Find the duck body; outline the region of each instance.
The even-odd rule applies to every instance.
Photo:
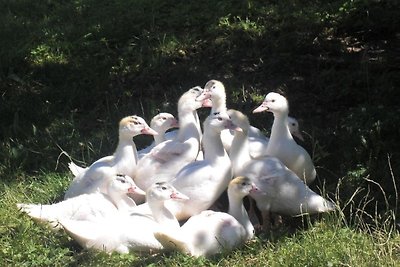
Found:
[[[135,174],[137,158],[138,160],[136,145],[131,138],[139,134],[147,134],[156,135],[157,133],[147,125],[147,124],[141,117],[135,116],[129,116],[124,118],[120,121],[119,132],[119,141],[115,152],[113,155],[104,157],[94,162],[93,164],[86,168],[75,168],[77,175],[71,183],[65,194],[65,199],[77,196],[81,194],[97,192],[101,192],[106,193],[106,186],[109,180],[116,174],[125,174],[131,177]],[[70,170],[72,165],[70,163]]]
[[[152,214],[152,216],[135,212],[127,214],[120,214],[95,221],[82,221],[66,219],[59,222],[69,235],[84,248],[100,250],[110,252],[128,253],[133,251],[138,252],[154,253],[164,249],[154,236],[155,231],[173,232],[179,229],[179,224],[175,217],[165,208],[164,203],[167,199],[180,200],[184,200],[188,198],[180,193],[174,188],[166,183],[157,183],[148,188],[146,195]]]
[[[261,211],[274,212],[282,215],[295,216],[305,214],[312,214],[326,212],[334,210],[334,204],[313,191],[303,182],[299,178],[295,173],[290,170],[276,157],[265,157],[260,159],[252,160],[240,171],[241,175],[245,175],[253,181],[260,190],[249,195],[256,201],[258,207]]]
[[[224,129],[231,129],[240,130],[237,126],[233,124],[226,113],[216,113],[208,116],[204,123],[203,149],[204,155],[204,160],[193,162],[182,168],[173,180],[171,180],[171,184],[184,194],[190,197],[189,201],[182,202],[174,202],[172,206],[166,203],[167,207],[172,211],[179,220],[183,220],[199,213],[209,208],[227,188],[232,176],[231,162],[229,157],[223,147],[220,136],[220,132]]]
[[[307,184],[312,183],[316,177],[316,171],[314,165],[310,156],[304,148],[297,144],[290,133],[288,125],[289,121],[288,116],[289,108],[287,99],[278,93],[269,93],[265,98],[264,102],[252,112],[260,112],[267,110],[274,114],[274,121],[272,126],[270,139],[265,154],[267,156],[273,156],[278,158],[303,181]]]
[[[287,215],[294,216],[306,213],[311,214],[330,211],[334,209],[334,205],[314,192],[305,184],[301,181],[297,175],[286,167],[281,160],[276,157],[268,156],[253,158],[250,156],[248,148],[249,144],[247,136],[250,125],[247,116],[236,110],[228,110],[228,113],[235,124],[241,128],[243,132],[236,132],[234,138],[230,152],[230,156],[232,161],[234,176],[245,176],[251,179],[255,184],[259,190],[249,195],[256,201],[258,207],[261,211],[265,221],[269,220],[269,213],[277,213],[281,215]]]
[[[59,229],[58,221],[63,218],[77,220],[95,221],[100,218],[104,218],[108,216],[113,216],[119,213],[127,212],[136,205],[132,199],[127,195],[133,193],[144,194],[144,192],[136,186],[132,179],[128,176],[122,175],[116,175],[109,181],[107,193],[96,192],[88,194],[84,194],[56,203],[47,205],[37,204],[17,204],[17,207],[22,211],[26,213],[35,220],[48,224],[55,229]]]
[[[154,236],[166,247],[177,250],[195,257],[205,256],[206,257],[222,252],[231,250],[241,245],[254,236],[254,228],[250,222],[242,201],[243,197],[253,191],[256,191],[256,187],[246,177],[239,177],[232,180],[229,185],[228,192],[230,206],[229,213],[207,210],[191,217],[187,221],[179,230],[172,233],[156,232]],[[244,192],[238,193],[239,190]]]
[[[178,106],[179,128],[178,133],[175,139],[165,141],[154,147],[149,153],[139,160],[134,179],[138,186],[144,190],[154,183],[160,181],[169,181],[175,176],[182,167],[194,161],[199,153],[200,139],[202,134],[196,109],[202,107],[202,102],[195,99],[202,93],[201,87],[195,87],[190,89],[181,96],[178,102]]]
[[[170,234],[159,231],[155,233],[155,237],[166,247],[177,250],[183,253],[196,257],[202,256],[207,257],[224,251],[228,251],[244,243],[246,234],[243,227],[235,218],[228,214],[223,212],[218,212],[207,210],[188,219],[188,220],[181,228],[179,234]]]

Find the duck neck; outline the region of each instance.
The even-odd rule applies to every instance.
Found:
[[[165,227],[168,229],[178,229],[180,226],[178,221],[176,218],[169,209],[166,208],[163,201],[148,201],[148,204],[151,211],[156,222]]]
[[[250,238],[254,235],[254,228],[248,216],[248,214],[243,204],[243,198],[234,194],[228,187],[228,192],[229,208],[228,213],[231,215],[246,229],[247,237]]]
[[[136,204],[128,195],[124,194],[123,195],[114,193],[113,192],[109,190],[107,195],[112,203],[114,204],[119,211],[127,211],[131,208],[132,208],[136,206]]]
[[[288,115],[287,113],[281,114],[275,114],[274,112],[274,119],[273,124],[271,129],[270,142],[274,142],[274,140],[281,139],[283,138],[287,140],[293,140],[293,138],[290,132],[288,125]]]
[[[181,111],[178,113],[179,117],[179,127],[177,139],[178,141],[183,142],[191,138],[195,138],[200,141],[200,135],[199,131],[200,127],[198,119],[197,112],[195,111],[188,112],[186,111]]]
[[[216,112],[227,112],[226,101],[225,97],[217,97],[212,99],[212,109],[211,114],[215,113]]]
[[[220,135],[220,132],[216,132],[211,129],[208,129],[208,127],[205,127],[204,131],[204,135],[202,141],[203,148],[204,152],[204,159],[211,162],[215,161],[219,158],[224,157],[228,157],[226,152],[223,146]]]
[[[245,129],[242,128],[243,132],[237,131],[235,131],[234,137],[232,141],[232,145],[229,152],[229,155],[232,162],[232,167],[234,176],[238,176],[244,165],[250,161],[251,159],[249,151],[248,134],[248,129],[249,128]]]
[[[133,141],[132,136],[122,135],[119,136],[119,141],[116,149],[114,153],[115,162],[121,161],[122,160],[126,161],[127,160],[131,161],[131,163],[134,167],[136,165],[138,160],[137,149],[135,144]]]
[[[202,132],[200,120],[198,115],[197,110],[195,110],[191,113],[193,113],[193,117],[195,118],[195,123],[197,130],[198,134],[200,138],[199,140],[203,139],[202,138],[202,134],[203,134]]]
[[[158,135],[155,135],[153,136],[155,145],[157,145],[165,141],[165,132],[167,131],[162,131],[158,132]]]

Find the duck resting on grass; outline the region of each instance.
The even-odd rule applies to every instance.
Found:
[[[21,203],[17,204],[17,207],[35,220],[40,222],[47,223],[55,229],[59,229],[60,226],[58,221],[63,218],[78,220],[92,221],[109,216],[114,216],[119,213],[128,212],[137,205],[135,203],[127,194],[146,194],[141,189],[136,186],[131,177],[120,174],[115,175],[108,181],[106,193],[97,192],[80,195],[57,203],[45,205],[41,204],[25,204]]]
[[[189,218],[178,231],[168,232],[159,231],[154,234],[164,247],[197,257],[203,256],[207,257],[219,253],[229,251],[243,244],[254,237],[254,228],[250,221],[242,201],[245,196],[258,190],[254,183],[245,177],[237,177],[230,182],[228,187],[229,209],[228,213],[208,210],[202,212]]]
[[[135,174],[136,164],[138,158],[136,146],[132,139],[135,135],[144,134],[157,135],[156,131],[150,128],[143,118],[136,116],[129,116],[122,119],[119,124],[119,138],[118,145],[113,155],[104,157],[96,161],[87,168],[79,170],[76,177],[73,180],[65,194],[65,199],[77,196],[81,194],[97,192],[107,193],[106,187],[108,183],[108,181],[114,177],[114,175],[122,173],[131,177]]]
[[[179,223],[170,211],[164,207],[164,202],[168,200],[175,201],[186,201],[188,197],[179,192],[172,186],[165,182],[158,182],[149,187],[146,193],[146,200],[152,213],[152,217],[139,213],[121,214],[100,219],[96,221],[91,221],[68,219],[61,219],[59,222],[66,232],[71,237],[84,248],[104,251],[109,253],[116,252],[125,254],[131,252],[156,253],[165,249],[163,245],[154,237],[154,233],[159,231],[168,232],[173,232],[179,229]]]

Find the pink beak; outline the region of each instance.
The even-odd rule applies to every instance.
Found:
[[[225,127],[226,129],[230,129],[231,130],[241,132],[243,131],[242,128],[241,128],[233,123],[232,121],[227,121],[227,123]]]
[[[186,200],[190,200],[188,199],[190,198],[185,195],[181,193],[177,192],[173,192],[170,196],[171,199],[175,199]]]
[[[257,113],[262,112],[269,109],[267,105],[267,102],[263,102],[261,105],[254,110],[253,109],[253,113]]]
[[[149,127],[145,127],[145,128],[141,130],[142,135],[143,134],[154,135],[158,135],[158,133],[153,129]]]
[[[134,193],[140,195],[146,195],[146,193],[142,190],[139,188],[135,186],[134,187],[130,187],[128,190],[128,193]]]
[[[177,119],[173,119],[173,121],[171,123],[170,127],[173,128],[179,128],[179,123]]]
[[[196,98],[196,101],[203,101],[203,100],[211,98],[211,92],[208,90],[204,90],[204,91],[201,95]]]
[[[202,107],[212,107],[212,100],[209,98],[205,99],[204,99],[202,103]]]
[[[253,193],[259,191],[259,188],[257,186],[253,185],[252,186],[252,187],[250,191],[249,192],[249,193]]]

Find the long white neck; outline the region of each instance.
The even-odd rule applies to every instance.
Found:
[[[243,129],[242,127],[243,132],[237,131],[235,131],[234,138],[233,138],[231,147],[229,153],[230,158],[232,162],[233,175],[237,177],[247,162],[251,161],[251,157],[249,151],[248,132],[248,128]]]
[[[105,196],[109,198],[109,199],[116,207],[119,211],[130,211],[128,210],[136,206],[136,204],[128,195],[114,192],[112,190],[108,190],[108,194],[106,195]]]
[[[130,160],[132,165],[136,166],[138,159],[137,149],[135,144],[133,141],[132,136],[129,136],[121,134],[119,136],[119,141],[116,149],[114,153],[114,158],[115,162],[118,162],[122,160]]]
[[[193,115],[194,117],[196,122],[196,126],[198,133],[200,137],[200,141],[202,138],[203,132],[202,132],[200,120],[198,115],[197,110],[195,110],[193,111]]]
[[[163,227],[170,230],[178,229],[180,226],[178,221],[174,215],[166,208],[163,201],[159,201],[149,200],[147,202],[155,220],[158,223]]]
[[[165,137],[165,132],[167,131],[157,131],[158,133],[158,135],[154,135],[153,138],[154,138],[154,142],[155,146],[165,141],[166,140]]]
[[[270,140],[270,144],[274,142],[276,140],[283,140],[281,139],[290,140],[294,142],[295,142],[290,132],[288,125],[288,114],[286,113],[282,114],[274,113],[274,121],[271,130]]]
[[[195,111],[191,111],[189,112],[184,110],[180,110],[178,113],[179,119],[179,128],[177,138],[178,141],[183,142],[191,138],[195,138],[200,141],[200,135],[199,131],[200,127],[198,119],[197,112]]]
[[[223,146],[220,136],[220,132],[217,132],[205,126],[203,139],[202,141],[204,152],[204,159],[208,161],[213,162],[222,157],[228,157],[226,152]]]
[[[231,215],[245,228],[247,235],[247,239],[251,239],[254,235],[254,228],[250,220],[247,212],[243,204],[243,199],[235,194],[228,188],[229,209],[228,212]]]
[[[211,114],[212,114],[216,112],[225,112],[227,111],[226,102],[226,96],[222,96],[224,97],[218,97],[212,98],[212,109]]]

